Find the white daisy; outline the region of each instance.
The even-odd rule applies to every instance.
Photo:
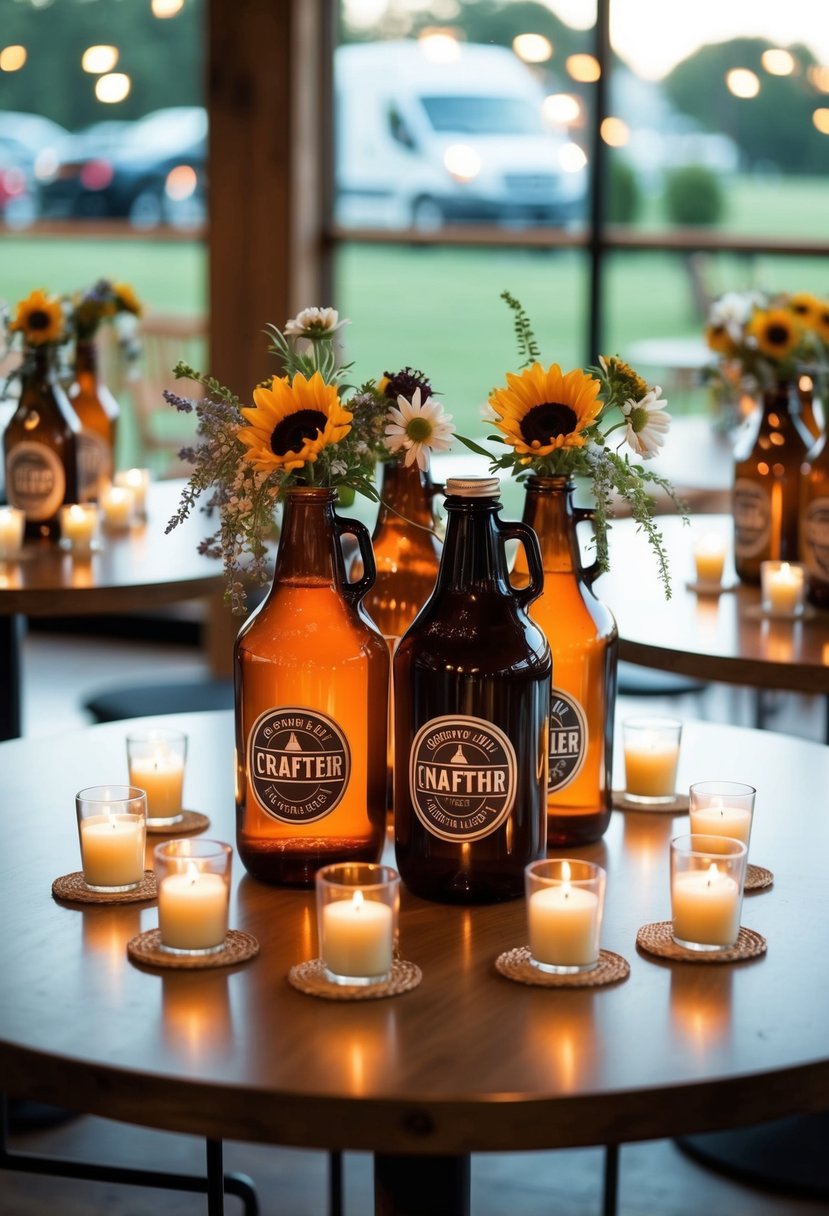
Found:
[[[626,424],[625,439],[631,448],[639,455],[646,459],[656,454],[663,443],[670,424],[670,416],[663,407],[667,407],[667,402],[661,398],[661,388],[657,386],[652,389],[639,402],[629,399],[623,404],[622,409]]]
[[[309,307],[304,309],[295,317],[286,322],[284,331],[287,336],[308,338],[312,340],[331,337],[341,326],[350,323],[346,320],[340,321],[338,311],[332,308]]]
[[[764,301],[760,293],[754,291],[732,292],[725,293],[712,303],[709,310],[709,324],[715,329],[724,329],[732,341],[737,345],[743,340],[745,327],[751,316],[755,307],[761,306]]]
[[[454,431],[451,415],[446,413],[440,403],[430,396],[421,405],[421,390],[417,387],[410,403],[402,394],[397,397],[398,407],[391,406],[387,413],[388,422],[385,428],[384,444],[390,452],[395,453],[403,449],[406,453],[404,463],[408,467],[416,461],[421,470],[428,471],[431,450],[448,450],[451,445],[451,437]]]

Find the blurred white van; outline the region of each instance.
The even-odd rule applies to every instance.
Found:
[[[530,69],[508,48],[443,40],[437,49],[428,39],[344,45],[335,52],[336,123],[336,220],[345,225],[436,229],[445,221],[487,221],[505,224],[566,224],[583,216],[586,191],[586,160],[581,149],[546,124],[542,109],[544,92]]]

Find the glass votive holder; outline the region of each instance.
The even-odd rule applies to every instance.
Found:
[[[135,512],[135,496],[133,490],[126,486],[112,485],[104,488],[101,492],[99,498],[99,503],[105,525],[109,530],[127,530],[132,526]]]
[[[20,508],[9,506],[1,506],[0,511],[0,561],[13,559],[19,556],[23,543],[25,524],[25,512]]]
[[[699,585],[717,587],[721,584],[726,553],[726,543],[724,537],[718,533],[709,532],[702,535],[696,542],[693,549],[693,554],[696,571],[696,580]]]
[[[131,489],[133,495],[135,514],[143,517],[146,513],[146,498],[151,477],[150,470],[146,468],[132,468],[127,470],[122,470],[115,473],[113,479],[113,486]]]
[[[672,936],[677,945],[699,952],[718,950],[735,945],[739,932],[748,847],[742,841],[714,835],[692,834],[675,838],[671,843],[671,876]]]
[[[187,734],[175,729],[153,728],[134,731],[127,735],[126,742],[130,782],[146,791],[148,824],[153,827],[173,826],[183,818],[182,799],[187,747]]]
[[[124,785],[91,786],[78,792],[75,799],[84,882],[91,891],[111,893],[126,892],[136,889],[143,881],[146,831],[146,796],[142,789]]]
[[[561,974],[577,973],[595,969],[599,960],[601,927],[607,873],[594,863],[575,859],[544,859],[529,864],[525,869],[525,887],[531,963],[542,971]]]
[[[735,839],[744,843],[748,851],[757,789],[749,785],[737,782],[716,780],[696,783],[690,786],[689,797],[691,835],[703,834],[715,838]]]
[[[66,504],[61,506],[59,514],[62,546],[75,553],[88,554],[94,544],[98,523],[98,509],[96,504],[88,503],[86,504]]]
[[[793,618],[800,616],[804,609],[804,568],[802,564],[778,561],[762,561],[761,566],[761,599],[763,612],[771,616]]]
[[[316,892],[319,951],[326,977],[331,983],[364,986],[385,982],[389,978],[397,945],[400,877],[395,869],[381,864],[359,863],[337,863],[320,868],[316,875]]]
[[[216,953],[223,949],[227,932],[232,850],[229,844],[204,838],[171,840],[158,845],[154,848],[154,867],[158,889],[158,915],[162,951],[180,955],[202,955]]]
[[[681,721],[666,717],[636,717],[623,720],[623,741],[625,766],[626,796],[629,801],[648,805],[663,804],[676,798],[676,780],[682,728]]]

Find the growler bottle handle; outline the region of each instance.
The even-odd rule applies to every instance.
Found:
[[[344,535],[353,535],[356,539],[363,567],[362,577],[354,581],[350,581],[345,574],[345,566],[340,545],[340,553],[342,562],[341,575],[341,588],[347,601],[355,607],[374,584],[376,576],[376,565],[369,532],[361,522],[355,519],[335,516],[335,528],[338,540]]]
[[[588,521],[593,522],[595,517],[595,509],[591,507],[580,507],[574,506],[573,510],[574,522],[577,524],[583,521]],[[582,575],[587,585],[590,587],[600,574],[598,560],[595,560],[587,566],[582,566]]]
[[[544,572],[540,548],[537,536],[533,528],[526,524],[517,522],[506,522],[496,519],[497,529],[504,540],[517,540],[523,546],[527,563],[529,582],[526,587],[518,589],[510,585],[510,590],[524,609],[542,593],[544,584]]]

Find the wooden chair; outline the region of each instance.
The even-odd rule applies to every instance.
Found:
[[[178,459],[180,448],[191,444],[195,440],[196,420],[193,414],[178,413],[163,400],[162,390],[171,389],[186,397],[204,396],[203,388],[194,382],[174,379],[173,368],[182,359],[201,371],[206,368],[207,317],[166,314],[150,314],[141,320],[139,330],[142,351],[138,364],[138,376],[123,381],[122,390],[132,401],[136,436],[141,455],[141,462],[161,477],[189,476],[192,467]]]

